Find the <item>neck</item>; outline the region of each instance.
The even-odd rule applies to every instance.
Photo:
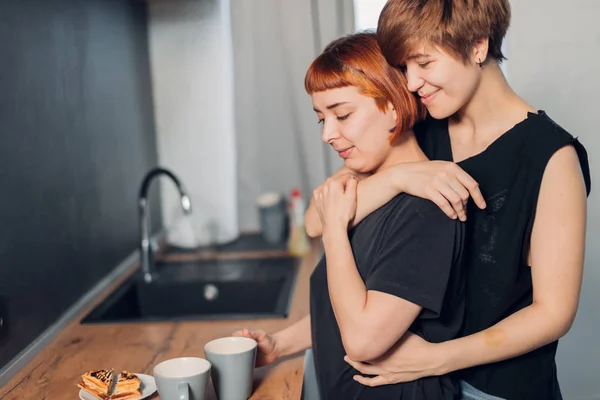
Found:
[[[534,108],[529,105],[514,92],[506,80],[497,62],[492,61],[483,66],[482,74],[479,86],[470,101],[451,118],[451,122],[456,124],[472,126],[474,132],[481,131],[486,131],[488,127],[510,124],[514,125],[527,117],[527,112],[537,112]]]
[[[412,130],[401,133],[392,143],[392,147],[386,159],[374,173],[395,165],[402,163],[425,161],[429,160],[428,159],[421,149]]]

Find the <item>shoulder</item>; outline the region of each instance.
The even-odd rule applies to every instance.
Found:
[[[527,129],[524,130],[525,136],[525,145],[528,158],[533,165],[538,167],[542,174],[551,163],[566,166],[579,163],[581,169],[587,192],[591,190],[591,179],[587,151],[580,141],[552,119],[542,110],[537,114],[530,114],[527,123]]]
[[[585,194],[589,194],[589,182],[590,178],[589,174],[589,170],[582,168],[581,160],[574,146],[565,146],[556,151],[549,160],[543,174],[540,191],[544,194],[545,190],[550,196],[557,198],[560,202],[564,202],[568,196],[570,192],[582,192],[585,184]],[[567,192],[566,196],[562,192]]]
[[[430,200],[402,193],[391,200],[388,204],[389,219],[394,225],[401,224],[408,226],[414,224],[423,226],[430,225],[452,225],[458,222],[448,217],[437,205]]]
[[[537,113],[529,113],[525,126],[526,126],[527,138],[535,142],[544,142],[548,143],[573,140],[574,138],[570,133],[557,123],[544,111],[541,110]]]
[[[551,118],[544,111],[540,110],[537,114],[529,113],[528,118],[523,122],[521,134],[525,145],[530,150],[535,151],[533,155],[537,154],[548,158],[559,149],[565,146],[573,145],[579,153],[578,147],[585,153],[585,149],[576,138]]]
[[[437,257],[444,255],[448,257],[447,261],[453,263],[458,261],[461,256],[465,234],[465,224],[458,219],[454,220],[450,218],[434,203],[429,200],[409,195],[395,197],[390,203],[390,211],[381,230],[381,235],[384,239],[379,250],[385,252],[392,248],[410,257],[417,255],[422,258],[429,257]]]

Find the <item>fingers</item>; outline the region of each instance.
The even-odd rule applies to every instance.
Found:
[[[441,193],[453,209],[455,213],[461,221],[466,221],[466,203],[462,196],[455,190],[453,186],[459,186],[459,183],[453,183],[450,180],[447,184],[439,189]],[[468,199],[468,192],[463,187],[463,189],[466,194],[466,198]]]
[[[457,216],[462,221],[466,221],[467,216],[466,211],[467,204],[469,197],[472,197],[476,204],[481,208],[485,208],[485,201],[479,189],[479,186],[476,181],[456,164],[447,164],[442,174],[438,176],[438,180],[435,184],[435,188],[447,199]]]
[[[266,334],[264,331],[260,330],[251,330],[244,328],[244,329],[233,332],[232,336],[237,337],[245,337],[249,338],[254,339],[259,342],[265,339],[266,338]]]
[[[324,195],[332,191],[341,191],[343,192],[344,187],[346,183],[350,178],[344,176],[337,179],[331,179],[328,183],[324,189]]]
[[[319,187],[314,190],[313,190],[312,194],[312,198],[315,203],[321,195],[321,187]]]
[[[442,195],[439,191],[433,189],[427,193],[428,199],[435,203],[447,216],[455,220],[458,216],[455,210],[450,203],[446,197]]]
[[[254,339],[259,342],[263,341],[265,340],[267,335],[265,331],[261,330],[252,330],[254,331],[249,331],[249,335],[251,335],[252,336],[247,336]]]
[[[466,189],[458,179],[454,179],[456,180],[450,180],[449,184],[450,184],[451,187],[459,196],[460,197],[464,207],[466,208],[467,203],[469,199],[470,195],[469,191]]]
[[[345,166],[343,166],[338,170],[332,175],[331,174],[331,178],[336,178],[346,174],[350,173],[350,169],[349,169]]]
[[[477,183],[472,177],[465,172],[461,170],[459,174],[457,174],[457,178],[459,181],[468,191],[470,195],[479,208],[483,209],[486,207],[486,203]]]
[[[337,176],[328,178],[320,187],[315,190],[319,190],[324,195],[333,190],[338,190],[343,191],[344,187],[346,186],[347,182],[353,179],[355,180],[358,179],[354,174],[347,172]]]
[[[344,193],[346,187],[348,182],[356,182],[357,178],[353,174],[349,173],[345,173],[341,175],[336,177],[330,177],[321,185],[312,192],[312,198],[315,204],[320,205],[328,197],[330,193],[333,194],[337,192]]]
[[[390,384],[391,383],[388,379],[381,375],[376,376],[371,378],[365,377],[358,375],[353,376],[353,378],[356,381],[365,386],[374,387]]]
[[[244,329],[236,331],[232,334],[232,336],[247,337],[252,337],[252,334],[250,330],[246,328],[244,328]]]
[[[355,197],[357,188],[358,182],[358,180],[356,178],[352,177],[347,182],[345,186],[345,194],[349,194]]]
[[[358,179],[358,178],[355,174],[348,172],[346,173],[341,175],[336,178],[336,181],[340,182],[343,184],[347,183],[350,179]]]

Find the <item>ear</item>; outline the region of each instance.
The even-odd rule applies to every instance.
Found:
[[[481,64],[485,63],[488,54],[489,44],[489,37],[484,37],[486,38],[479,39],[475,44],[473,48],[473,55],[472,59],[473,63],[477,64]]]

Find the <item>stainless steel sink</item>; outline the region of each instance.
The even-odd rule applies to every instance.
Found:
[[[299,259],[290,257],[222,260],[156,263],[157,278],[149,283],[144,282],[141,271],[129,278],[82,320],[81,324],[119,322],[130,322],[176,320],[215,320],[234,319],[287,318],[298,268]]]

